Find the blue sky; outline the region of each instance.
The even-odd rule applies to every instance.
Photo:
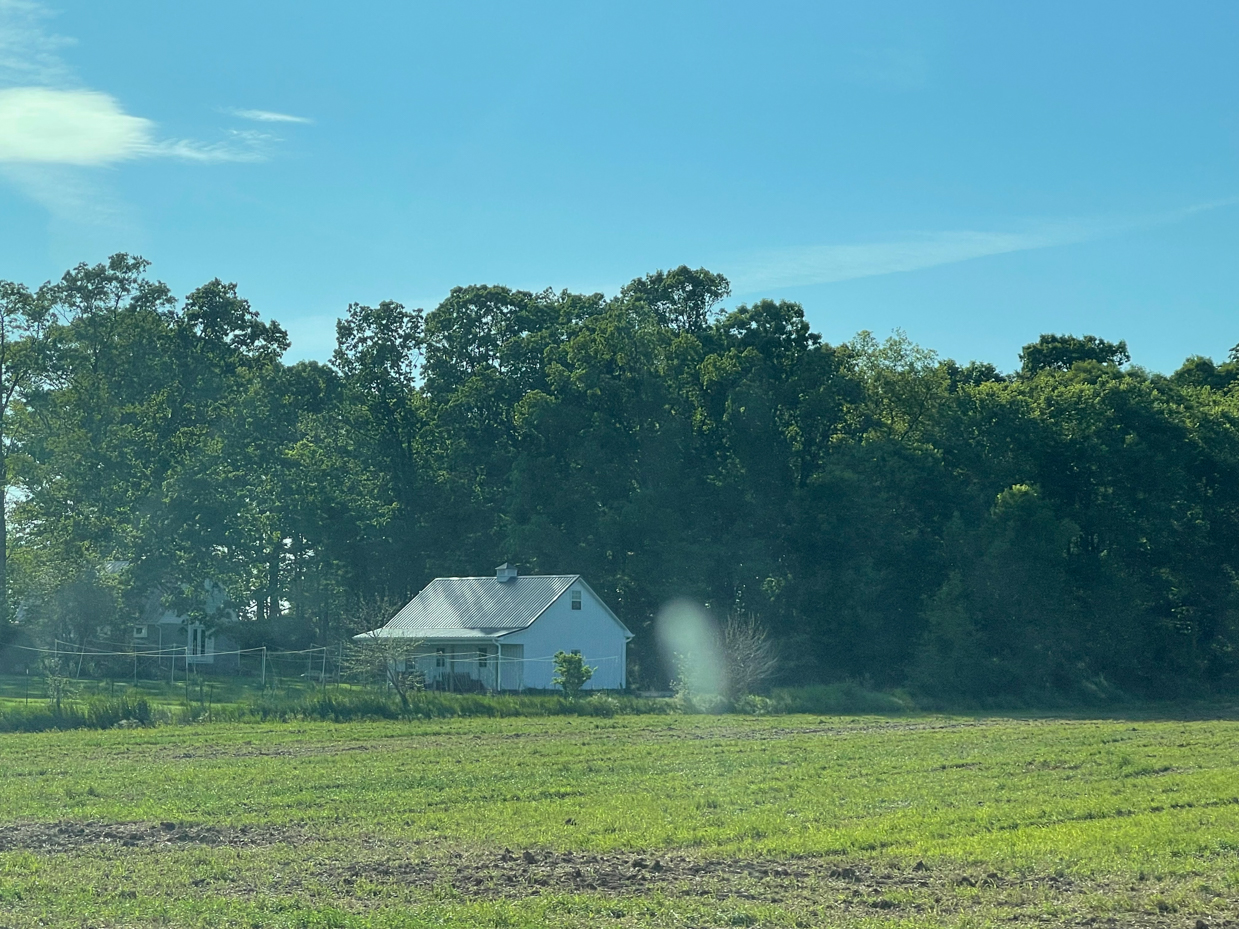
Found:
[[[633,277],[686,262],[730,276],[736,303],[766,296],[801,301],[814,327],[835,343],[863,328],[882,335],[897,327],[945,356],[1015,367],[1019,347],[1047,330],[1128,339],[1135,363],[1168,372],[1193,352],[1222,358],[1239,336],[1239,3],[850,3],[409,3],[158,0],[0,0],[0,277],[36,283],[119,250],[141,253],[179,294],[215,276],[234,281],[262,313],[280,319],[295,338],[291,357],[327,357],[335,320],[349,302],[391,299],[432,308],[454,284],[485,283],[611,292]]]

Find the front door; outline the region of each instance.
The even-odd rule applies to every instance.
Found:
[[[523,644],[501,644],[499,665],[500,679],[500,689],[510,691],[523,689]]]

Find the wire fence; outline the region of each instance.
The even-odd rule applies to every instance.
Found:
[[[294,649],[278,649],[267,646],[196,651],[192,645],[150,645],[101,641],[95,646],[56,639],[50,647],[13,644],[0,647],[0,653],[11,651],[26,654],[39,663],[40,674],[57,673],[76,680],[188,683],[191,678],[242,678],[265,689],[297,682],[323,686],[345,682],[350,670],[344,643]],[[401,660],[393,673],[419,673],[427,688],[446,690],[495,690],[512,691],[550,687],[555,655],[527,657],[491,652],[483,656],[471,647],[464,651],[424,651]],[[620,656],[585,656],[585,663],[596,670],[622,671]],[[26,663],[27,677],[32,665]]]
[[[36,659],[50,659],[51,667],[77,680],[130,678],[134,681],[166,679],[174,685],[179,677],[198,676],[230,676],[256,679],[263,687],[272,682],[291,678],[318,682],[340,681],[343,650],[341,646],[313,646],[301,649],[276,649],[266,646],[219,650],[182,645],[113,647],[95,647],[56,639],[50,647],[13,644],[0,648],[26,654]]]

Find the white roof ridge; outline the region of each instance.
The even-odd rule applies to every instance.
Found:
[[[493,573],[488,575],[466,576],[438,576],[431,581],[446,580],[489,580],[493,581],[498,580]],[[561,574],[527,574],[517,575],[515,579],[548,578],[581,577],[581,574],[563,573]]]

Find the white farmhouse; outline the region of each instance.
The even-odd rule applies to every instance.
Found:
[[[593,690],[621,689],[626,686],[626,648],[633,635],[579,575],[520,576],[516,566],[505,563],[497,568],[495,576],[436,578],[381,628],[355,637],[358,642],[373,636],[416,640],[419,644],[414,656],[419,669],[424,673],[428,687],[453,690],[488,689],[498,691],[554,688],[553,655],[558,651],[581,653],[585,664],[596,669],[586,687]]]
[[[222,587],[214,582],[207,581],[206,613],[218,618],[212,623],[204,623],[163,606],[163,591],[156,589],[149,594],[137,622],[132,626],[131,641],[138,654],[145,654],[160,667],[169,662],[180,668],[196,666],[204,670],[237,672],[241,669],[236,641],[225,635],[217,633],[216,626],[221,623],[236,622],[237,612],[226,608],[226,596]]]

